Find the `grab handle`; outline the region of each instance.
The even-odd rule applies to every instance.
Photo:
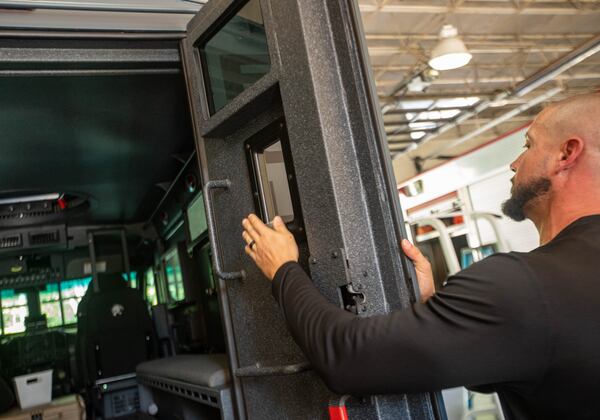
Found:
[[[243,270],[235,272],[224,272],[222,266],[220,255],[220,249],[216,232],[217,232],[216,227],[211,192],[212,190],[221,189],[229,189],[231,186],[231,182],[227,179],[223,180],[218,180],[208,181],[205,185],[203,189],[204,202],[206,211],[209,237],[212,250],[213,262],[215,274],[221,279],[226,280],[244,279],[245,273]]]
[[[304,372],[311,369],[310,364],[306,362],[288,365],[274,366],[263,366],[259,361],[255,365],[239,368],[234,370],[234,375],[240,377],[252,377],[273,376],[292,375]]]

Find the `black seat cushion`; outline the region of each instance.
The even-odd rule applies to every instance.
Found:
[[[147,376],[171,379],[205,387],[214,388],[226,386],[230,381],[230,370],[226,354],[204,354],[202,355],[181,355],[149,361],[140,364],[136,369],[138,376]]]

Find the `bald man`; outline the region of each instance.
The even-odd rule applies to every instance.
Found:
[[[511,197],[503,206],[503,211],[514,220],[532,219],[539,233],[541,246],[528,253],[513,252],[493,255],[450,277],[442,289],[434,293],[430,266],[418,249],[406,241],[401,244],[404,251],[415,263],[423,302],[405,310],[368,318],[359,318],[326,301],[313,286],[310,279],[298,264],[298,248],[281,219],[276,218],[272,230],[251,214],[243,223],[246,252],[273,283],[273,293],[283,311],[292,335],[328,386],[337,393],[358,395],[431,391],[463,385],[478,391],[499,393],[506,419],[600,419],[600,264],[600,152],[600,93],[574,97],[551,105],[538,115],[527,132],[525,150],[511,165],[514,174]]]

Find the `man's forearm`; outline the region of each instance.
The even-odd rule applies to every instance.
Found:
[[[384,316],[376,316],[368,318],[360,318],[328,302],[313,285],[310,279],[298,264],[289,263],[282,267],[274,277],[273,292],[282,308],[292,335],[329,388],[340,394],[366,394],[420,391],[429,390],[435,383],[435,379],[422,371],[416,358],[407,356],[414,353],[426,357],[420,346],[410,349],[410,328],[407,324],[406,338],[395,329],[401,321],[398,317]]]
[[[522,311],[539,312],[539,325],[546,325],[543,309],[534,298],[536,291],[525,284],[526,268],[513,256],[504,255],[487,258],[476,266],[453,277],[446,286],[424,304],[418,304],[389,314],[360,318],[327,301],[314,286],[311,280],[297,263],[287,263],[277,271],[273,284],[273,293],[283,309],[290,332],[315,369],[331,389],[338,393],[355,395],[421,392],[462,385],[473,386],[531,377],[538,374],[547,361],[542,357],[534,364],[528,356],[529,351],[544,353],[545,334],[530,334],[531,325],[523,326]],[[502,281],[495,281],[488,276],[501,268],[507,275]]]

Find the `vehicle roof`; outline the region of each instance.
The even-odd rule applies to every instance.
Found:
[[[162,184],[171,182],[194,147],[185,86],[179,63],[171,63],[171,68],[159,73],[129,73],[115,69],[115,74],[87,74],[76,71],[72,76],[58,71],[48,76],[30,75],[16,75],[0,78],[0,151],[0,196],[10,194],[15,195],[15,191],[50,193],[76,193],[91,197],[92,208],[88,221],[94,223],[132,223],[146,221],[164,195]],[[62,63],[38,64],[41,68],[71,68]],[[0,63],[1,70],[26,65],[22,63]],[[142,70],[139,65],[120,63],[121,68],[132,67]],[[88,68],[96,69],[105,65],[87,63]]]

